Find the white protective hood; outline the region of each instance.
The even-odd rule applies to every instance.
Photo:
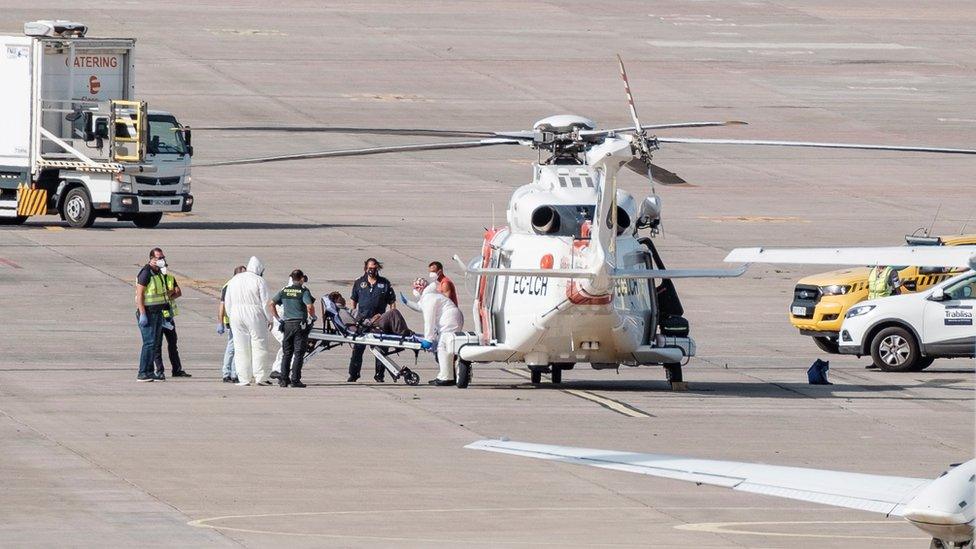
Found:
[[[258,275],[259,276],[263,276],[265,268],[264,264],[255,256],[252,256],[249,261],[247,265],[247,271]]]

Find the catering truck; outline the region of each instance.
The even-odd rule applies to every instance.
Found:
[[[85,25],[64,21],[37,21],[24,24],[24,36],[0,36],[0,224],[20,224],[33,215],[60,215],[71,227],[90,227],[98,217],[134,222],[137,227],[156,227],[165,212],[189,212],[192,208],[190,161],[192,154],[191,133],[169,112],[151,110],[135,96],[135,38],[88,38]]]

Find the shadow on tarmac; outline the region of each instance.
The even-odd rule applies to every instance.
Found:
[[[189,222],[163,222],[153,230],[291,230],[314,229],[345,228],[367,228],[378,227],[377,225],[359,224],[306,223],[246,222],[216,222],[193,221]],[[122,227],[126,224],[119,223],[117,227]]]
[[[383,226],[371,224],[302,223],[248,222],[229,221],[225,222],[216,221],[210,222],[202,221],[174,222],[164,220],[159,226],[148,230],[295,230],[343,228],[377,228]],[[83,230],[91,231],[124,229],[135,230],[147,230],[137,228],[130,222],[116,222],[99,220],[91,227]],[[55,222],[53,223],[25,223],[22,228],[44,228],[57,227],[72,230],[65,222]]]

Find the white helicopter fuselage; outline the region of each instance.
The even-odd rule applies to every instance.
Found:
[[[637,237],[635,226],[639,212],[632,194],[616,190],[616,235],[611,235],[608,250],[599,250],[593,223],[600,204],[605,172],[588,165],[534,165],[534,181],[514,191],[508,210],[508,227],[488,230],[483,248],[482,267],[534,274],[479,276],[473,315],[480,345],[462,347],[458,356],[471,362],[524,362],[531,367],[589,362],[594,368],[615,368],[619,365],[675,364],[694,354],[694,342],[689,338],[664,338],[656,334],[658,318],[654,279],[611,279],[606,287],[593,289],[592,280],[545,275],[565,270],[598,272],[605,264],[615,269],[642,270],[653,268],[649,250]]]

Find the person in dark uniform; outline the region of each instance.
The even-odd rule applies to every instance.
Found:
[[[396,309],[396,295],[389,280],[379,275],[382,265],[376,258],[368,258],[364,264],[364,274],[353,283],[350,299],[352,307],[358,320],[371,319],[376,315],[384,313],[387,308]],[[354,382],[359,379],[361,371],[363,355],[366,349],[365,345],[354,345],[349,365],[349,377],[346,382]],[[374,380],[381,383],[385,381],[385,369],[380,361],[376,359]]]
[[[295,269],[290,276],[290,284],[279,291],[268,303],[268,311],[274,319],[280,321],[279,328],[283,332],[281,369],[279,377],[279,386],[302,388],[307,386],[300,381],[308,333],[307,327],[315,322],[314,309],[314,299],[308,289],[303,284],[307,279],[301,269]],[[279,318],[276,305],[282,306],[282,314]]]

